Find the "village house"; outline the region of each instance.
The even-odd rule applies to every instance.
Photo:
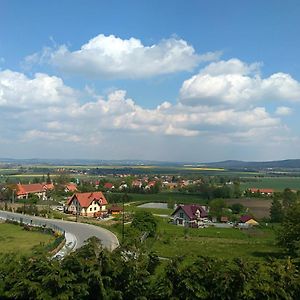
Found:
[[[114,189],[115,188],[113,184],[109,182],[108,182],[104,184],[104,188],[108,190]]]
[[[240,219],[239,226],[246,227],[244,226],[248,227],[260,225],[259,224],[252,216],[246,215],[242,215]]]
[[[156,181],[149,181],[145,187],[146,190],[150,190],[152,187],[153,189],[156,184]]]
[[[172,214],[173,220],[173,224],[189,227],[197,227],[202,223],[204,219],[208,217],[208,214],[205,208],[205,207],[198,205],[193,204],[191,205],[179,205]]]
[[[142,186],[142,181],[140,180],[135,180],[133,181],[131,186],[134,188],[141,188]]]
[[[263,195],[270,196],[274,194],[274,190],[273,189],[259,188],[261,189],[257,188],[249,188],[250,193],[253,194],[259,193],[259,194]]]
[[[108,213],[112,215],[118,215],[122,213],[123,209],[121,207],[114,205],[113,205],[108,209]]]
[[[45,184],[38,183],[34,184],[17,184],[17,189],[16,193],[17,199],[29,199],[27,198],[31,195],[35,195],[38,196],[39,199],[43,200],[47,200],[47,196],[46,194],[47,190],[51,190],[55,188],[54,187],[52,183],[50,184]]]
[[[73,193],[77,191],[77,185],[74,183],[68,183],[70,184],[66,184],[65,187],[64,191],[67,193],[68,192],[73,192]]]
[[[107,207],[106,209],[107,204],[108,204],[106,199],[102,192],[90,192],[86,193],[75,193],[72,197],[71,196],[67,202],[66,209],[67,213],[78,214],[82,216],[95,217],[100,217],[107,214]]]

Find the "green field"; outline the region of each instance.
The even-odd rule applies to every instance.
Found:
[[[260,260],[269,257],[280,255],[280,251],[275,244],[275,234],[272,228],[242,230],[233,228],[218,228],[212,227],[195,229],[193,228],[185,228],[168,223],[164,218],[158,218],[159,225],[158,234],[156,238],[147,239],[147,245],[160,256],[166,257],[187,256],[189,260],[196,256],[200,255],[212,257],[227,258],[231,259],[240,257],[245,258],[249,258],[255,260]]]
[[[241,185],[241,189],[244,190],[248,188],[270,188],[275,190],[276,191],[282,191],[286,188],[288,188],[296,190],[300,190],[300,177],[249,177],[247,182],[242,182]]]
[[[34,247],[41,245],[46,245],[54,241],[54,237],[48,234],[44,234],[39,232],[35,232],[25,231],[22,226],[17,225],[4,223],[0,223],[0,253],[17,252],[21,254],[27,254],[31,253]]]
[[[129,200],[132,202],[168,202],[170,201],[178,204],[183,203],[201,203],[205,204],[205,200],[201,199],[198,195],[186,194],[181,193],[177,192],[161,192],[157,194],[138,194],[128,193]],[[117,195],[119,196],[119,201],[117,202],[121,202],[121,198],[124,194],[122,193],[111,193],[112,196]],[[108,202],[109,200],[109,196],[107,196]]]

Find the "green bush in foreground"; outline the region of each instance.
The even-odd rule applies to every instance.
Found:
[[[290,260],[259,263],[243,261],[238,259],[232,261],[202,257],[198,257],[194,262],[187,264],[179,258],[165,262],[154,272],[159,263],[156,255],[137,250],[120,248],[111,253],[103,249],[94,237],[84,246],[76,252],[69,255],[62,261],[52,260],[41,254],[34,257],[24,257],[19,259],[13,254],[0,257],[0,299],[156,299],[242,299],[300,299],[300,279],[297,266],[293,264]]]

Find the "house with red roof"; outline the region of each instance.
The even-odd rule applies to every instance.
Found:
[[[270,196],[274,194],[274,190],[273,189],[261,188],[250,188],[249,190],[251,193],[252,194],[258,193],[264,195]]]
[[[173,220],[173,224],[189,227],[197,227],[202,223],[204,219],[208,217],[208,214],[205,208],[205,207],[199,205],[193,204],[191,205],[179,205],[172,214]]]
[[[145,189],[150,190],[152,187],[153,189],[156,184],[156,181],[149,181],[145,187]]]
[[[242,215],[240,218],[239,226],[240,226],[244,225],[248,227],[249,226],[256,226],[260,224],[251,216],[249,215]]]
[[[67,207],[67,212],[70,213],[74,214],[78,214],[82,216],[95,217],[99,217],[104,215],[107,214],[107,205],[108,203],[105,197],[102,192],[90,192],[86,193],[77,193],[73,194],[73,196],[68,199],[66,207]]]
[[[47,200],[46,191],[49,189],[51,189],[51,186],[46,184],[35,183],[37,184],[17,184],[17,188],[16,195],[18,199],[28,199],[29,195],[33,194],[39,197],[39,199],[46,200]]]
[[[104,184],[104,188],[110,190],[115,188],[113,184],[109,182],[108,182]]]
[[[71,183],[65,185],[65,190],[66,194],[68,192],[76,192],[77,190],[77,186],[76,184],[71,182]]]

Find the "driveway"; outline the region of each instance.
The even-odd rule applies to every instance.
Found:
[[[45,224],[54,227],[56,226],[63,230],[67,233],[75,237],[75,245],[73,249],[75,250],[81,247],[87,239],[94,236],[100,239],[103,246],[111,251],[119,246],[119,242],[116,236],[111,232],[103,228],[93,225],[60,220],[54,219],[49,219],[21,214],[4,211],[0,211],[0,217],[19,220],[21,217],[23,222],[31,223],[41,225]]]

